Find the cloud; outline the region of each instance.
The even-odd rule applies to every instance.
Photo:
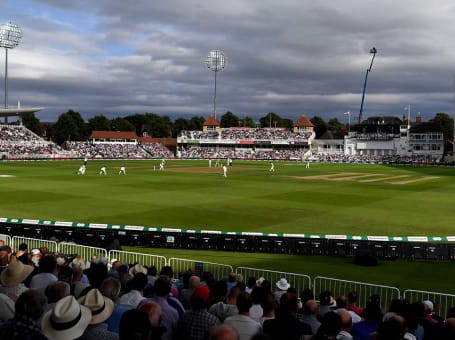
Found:
[[[294,119],[303,114],[329,119],[346,111],[359,111],[365,73],[371,62],[370,48],[374,46],[379,50],[368,78],[364,115],[402,115],[402,107],[410,103],[414,113],[421,112],[425,120],[440,111],[451,113],[453,109],[454,66],[455,52],[450,43],[455,33],[455,28],[452,24],[455,4],[442,0],[429,1],[415,0],[368,2],[357,0],[318,2],[306,0],[260,1],[229,1],[169,0],[165,2],[138,0],[133,3],[102,0],[64,3],[57,0],[24,1],[5,0],[0,6],[4,22],[11,20],[21,26],[25,36],[20,45],[9,53],[9,100],[11,105],[19,100],[32,106],[47,107],[37,115],[42,120],[55,120],[59,114],[70,109],[78,110],[86,119],[98,113],[113,117],[135,113],[152,112],[173,117],[209,116],[213,111],[214,74],[205,67],[204,60],[210,50],[221,48],[227,55],[227,68],[217,74],[217,113],[229,111],[257,119],[272,111],[286,118]]]

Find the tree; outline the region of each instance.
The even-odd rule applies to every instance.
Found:
[[[28,129],[40,136],[42,135],[42,128],[40,124],[40,120],[36,117],[34,113],[23,113],[25,114],[21,114],[21,119],[24,126]]]
[[[281,124],[282,127],[287,128],[291,130],[292,130],[294,126],[294,122],[290,119],[282,119]]]
[[[144,127],[145,119],[144,115],[140,114],[136,114],[129,116],[125,117],[126,120],[132,124],[135,128],[136,134],[141,137],[144,130]]]
[[[193,116],[189,121],[189,123],[188,130],[201,131],[202,131],[203,127],[203,124],[205,120],[205,118],[201,116]]]
[[[256,125],[254,121],[251,117],[247,116],[245,118],[240,120],[239,123],[240,126],[254,128],[256,127]]]
[[[116,117],[118,118],[115,118],[110,121],[111,129],[113,131],[135,131],[135,126],[130,122],[124,118],[120,117]]]
[[[322,118],[318,116],[315,116],[311,119],[310,120],[313,125],[314,130],[316,135],[316,138],[320,138],[327,130],[327,124]]]
[[[189,123],[188,120],[187,120],[183,118],[178,118],[174,121],[173,128],[173,137],[177,137],[181,132],[181,131],[188,130]]]
[[[333,132],[335,137],[338,138],[343,138],[345,129],[345,125],[340,122],[339,121],[337,118],[331,118],[327,123],[327,128]]]
[[[107,131],[111,130],[111,121],[103,115],[96,115],[88,120],[88,128],[90,132],[95,131]]]
[[[281,127],[283,126],[283,122],[282,118],[275,113],[273,112],[269,112],[268,114],[261,118],[260,119],[259,121],[262,128],[271,127]]]
[[[239,126],[239,120],[238,116],[234,115],[232,112],[228,111],[221,117],[220,126],[223,128],[235,127]]]
[[[77,127],[78,133],[79,136],[77,140],[82,140],[87,138],[88,136],[88,129],[86,124],[81,116],[82,115],[78,112],[74,111],[70,109],[67,113],[73,120]]]
[[[79,141],[81,137],[78,126],[72,115],[68,114],[69,113],[65,113],[60,115],[57,121],[53,127],[54,132],[53,137],[55,142],[60,145],[65,141],[74,140]]]
[[[452,117],[445,113],[439,112],[440,113],[436,113],[435,117],[431,120],[430,121],[435,123],[440,124],[443,130],[444,140],[444,154],[447,154],[447,151],[454,147],[450,145],[453,144],[454,140],[453,141],[454,135],[454,121]]]

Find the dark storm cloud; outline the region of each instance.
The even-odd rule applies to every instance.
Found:
[[[414,114],[421,111],[426,120],[441,110],[451,114],[453,103],[453,64],[455,50],[449,45],[455,29],[452,24],[454,13],[453,5],[448,1],[371,1],[349,0],[317,2],[304,0],[262,1],[196,1],[170,0],[165,2],[140,0],[135,2],[91,1],[62,2],[57,0],[23,1],[23,5],[34,10],[19,11],[15,1],[6,1],[5,8],[19,16],[10,18],[24,29],[24,40],[11,54],[10,65],[11,88],[10,103],[18,99],[28,104],[47,107],[39,116],[51,120],[70,108],[79,111],[87,118],[96,114],[104,114],[110,117],[134,113],[153,112],[174,117],[198,115],[207,116],[212,113],[214,74],[204,66],[205,57],[211,49],[221,49],[227,54],[227,68],[217,74],[217,113],[221,114],[229,110],[240,116],[247,115],[258,119],[271,110],[286,118],[295,119],[301,115],[346,119],[341,113],[348,111],[358,114],[365,74],[371,60],[370,48],[375,46],[378,50],[368,81],[364,115],[390,114],[402,116],[405,105],[411,104]]]

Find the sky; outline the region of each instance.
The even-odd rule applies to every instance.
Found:
[[[452,44],[455,36],[455,3],[451,0],[325,0],[232,0],[228,1],[176,0],[157,1],[83,0],[72,1],[50,0],[0,0],[0,24],[11,22],[21,27],[23,38],[16,48],[8,50],[8,106],[43,107],[36,115],[42,122],[56,121],[59,115],[71,109],[80,112],[84,120],[100,114],[113,118],[139,113],[154,113],[175,119],[214,115],[215,74],[216,80],[216,118],[229,111],[241,118],[248,116],[257,121],[269,112],[295,121],[301,116],[357,121],[359,115],[364,81],[368,73],[368,78],[362,117],[388,115],[402,117],[410,114],[412,121],[418,113],[426,120],[433,118],[438,111],[453,115],[454,98],[455,48]],[[226,57],[226,68],[216,73],[205,65],[207,55],[214,50],[222,50]],[[0,50],[0,105],[4,107],[5,48]],[[367,72],[373,56],[370,51],[373,46],[377,49],[371,72]]]

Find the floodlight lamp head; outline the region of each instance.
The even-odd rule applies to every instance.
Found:
[[[213,71],[216,72],[220,71],[225,68],[226,64],[226,58],[224,52],[223,52],[219,50],[214,50],[210,51],[207,57],[205,62],[208,68]]]
[[[370,53],[376,54],[377,52],[377,50],[374,46],[370,51]]]
[[[22,32],[19,26],[11,22],[9,22],[1,25],[0,26],[0,47],[6,48],[8,49],[12,49],[19,45],[23,36]]]

